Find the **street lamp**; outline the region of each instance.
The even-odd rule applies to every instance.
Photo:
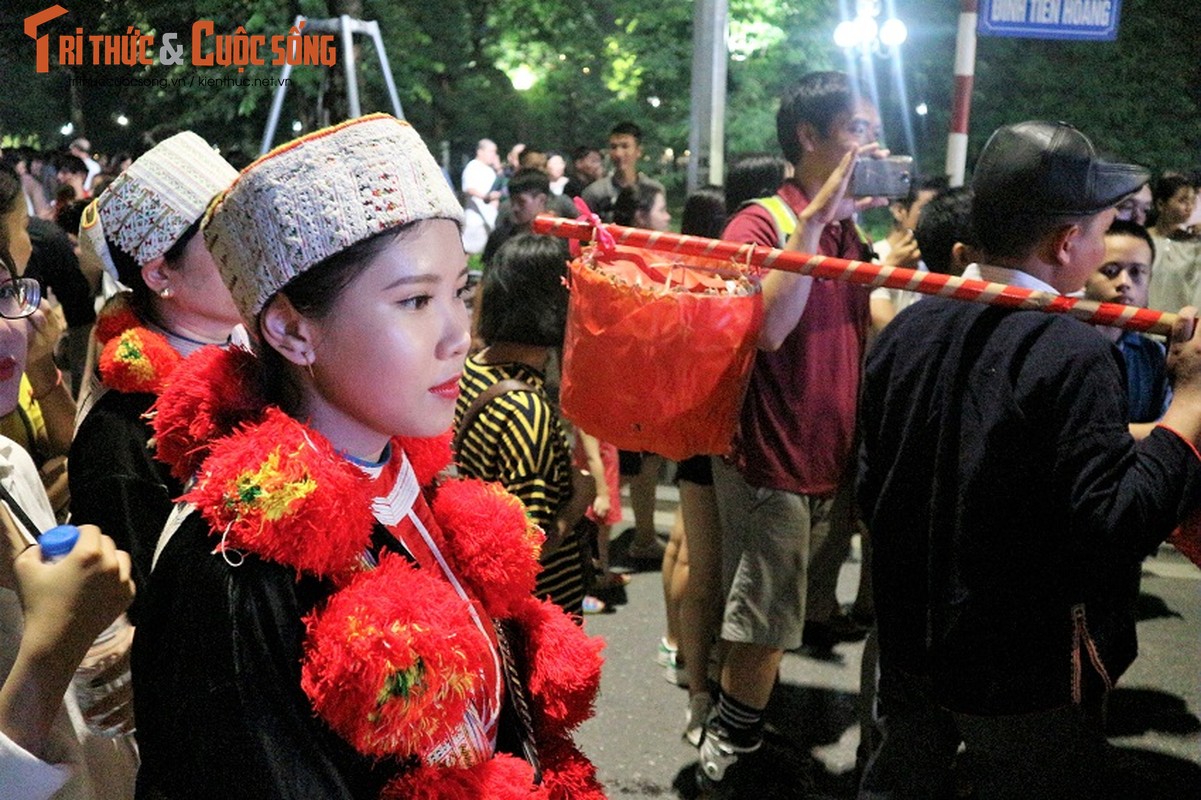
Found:
[[[906,96],[901,58],[901,45],[907,40],[908,30],[904,22],[895,15],[894,0],[887,0],[886,9],[882,9],[881,0],[855,0],[855,17],[846,17],[847,4],[843,4],[844,19],[833,30],[834,43],[845,51],[849,73],[856,77],[862,76],[873,103],[880,108],[873,55],[889,59],[893,78],[903,114],[904,133],[910,152],[914,151],[915,145]],[[885,19],[878,22],[884,10]]]
[[[860,49],[866,52],[885,55],[887,50],[895,49],[907,39],[908,32],[904,22],[890,13],[882,24],[876,23],[881,11],[880,0],[856,0],[856,16],[852,19],[844,19],[836,27],[833,34],[835,44],[842,49]]]

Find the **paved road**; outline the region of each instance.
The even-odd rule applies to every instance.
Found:
[[[697,752],[682,740],[687,692],[666,682],[654,661],[657,642],[663,631],[663,602],[659,573],[639,573],[627,589],[628,602],[615,613],[587,617],[586,629],[607,639],[606,663],[596,717],[584,726],[578,738],[584,750],[595,762],[612,798],[647,798],[696,797],[691,775]],[[1201,776],[1201,572],[1166,546],[1144,569],[1142,621],[1139,625],[1141,655],[1110,699],[1111,740],[1146,763],[1147,773],[1166,777],[1175,789],[1164,796],[1195,797]],[[823,658],[807,652],[786,654],[768,717],[780,734],[772,737],[750,766],[755,784],[736,796],[751,798],[853,798],[855,754],[859,736],[856,722],[860,661],[863,645],[841,644]],[[672,486],[660,486],[657,527],[669,530],[677,496]],[[851,560],[843,567],[839,597],[849,603],[857,580],[859,564]]]

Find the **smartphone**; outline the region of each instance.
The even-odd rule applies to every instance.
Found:
[[[850,186],[853,197],[872,197],[903,198],[909,195],[913,177],[913,158],[909,156],[891,156],[883,159],[871,158],[863,158],[856,161]]]

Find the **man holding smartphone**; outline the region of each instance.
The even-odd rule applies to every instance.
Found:
[[[857,393],[869,316],[868,289],[846,283],[822,281],[774,270],[763,279],[764,323],[731,461],[714,458],[714,481],[723,532],[725,609],[720,635],[729,645],[722,672],[716,710],[708,722],[702,743],[697,777],[702,786],[718,785],[741,755],[758,749],[762,741],[763,717],[783,652],[801,646],[809,556],[830,528],[833,494],[851,475]],[[751,203],[731,219],[722,238],[862,261],[869,257],[868,245],[852,219],[857,203],[847,192],[856,158],[887,155],[876,146],[879,114],[842,72],[820,72],[807,74],[785,91],[777,117],[778,138],[785,158],[794,166],[794,174],[773,196]]]

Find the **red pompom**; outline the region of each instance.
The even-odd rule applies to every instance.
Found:
[[[196,486],[182,498],[195,504],[216,533],[224,535],[219,548],[246,549],[266,559],[291,566],[300,571],[324,577],[340,576],[351,570],[369,542],[373,524],[370,479],[334,451],[327,440],[277,409],[271,407],[262,423],[242,430],[223,440],[220,448],[205,460]]]
[[[377,569],[360,573],[347,587],[331,596],[325,609],[307,616],[308,639],[300,683],[320,717],[362,754],[377,757],[391,756],[427,758],[432,749],[445,742],[462,722],[468,703],[483,681],[482,675],[492,659],[488,643],[476,627],[467,607],[451,587],[439,577],[415,568],[399,555],[385,554]]]
[[[132,328],[143,326],[142,320],[134,313],[129,303],[130,292],[120,292],[108,300],[97,316],[93,331],[96,339],[102,345],[123,332]]]
[[[447,480],[439,486],[432,502],[432,509],[447,542],[455,573],[466,583],[492,616],[505,617],[513,613],[514,606],[532,596],[540,566],[538,559],[544,535],[529,519],[521,501],[498,484],[472,479]]]
[[[589,637],[559,606],[530,597],[517,608],[513,618],[520,627],[525,638],[527,685],[535,715],[538,741],[565,736],[593,714],[595,698],[599,689],[604,641],[598,637]]]
[[[123,393],[157,393],[166,377],[170,375],[182,361],[181,356],[174,350],[163,336],[143,327],[136,327],[125,330],[109,340],[104,346],[99,359],[99,369],[102,381],[107,386]]]
[[[424,766],[408,772],[389,783],[381,794],[381,800],[550,800],[546,788],[533,786],[533,770],[527,762],[507,754],[499,754],[483,763],[466,768]]]
[[[595,765],[568,740],[555,740],[540,747],[540,755],[543,771],[542,787],[547,791],[550,800],[605,800],[606,795],[604,788],[597,779]]]
[[[450,466],[453,460],[451,445],[453,437],[453,429],[449,429],[442,435],[424,438],[408,437],[396,437],[396,443],[406,454],[417,478],[419,485],[425,487],[433,483],[436,477]]]
[[[260,372],[257,359],[249,351],[236,347],[225,349],[207,345],[182,362],[164,383],[152,414],[157,458],[169,465],[172,476],[181,481],[187,481],[196,473],[214,441],[231,433],[241,422],[255,422],[261,419],[266,402],[259,393]]]

